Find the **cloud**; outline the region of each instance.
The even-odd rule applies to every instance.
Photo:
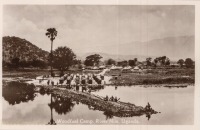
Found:
[[[194,35],[194,6],[133,6],[129,5],[125,6],[107,5],[102,6],[98,5],[89,6],[89,5],[53,5],[5,5],[3,8],[3,35],[17,36],[28,40],[39,47],[48,51],[50,50],[49,39],[45,35],[46,29],[50,27],[55,27],[58,31],[58,35],[54,43],[54,48],[65,45],[71,48],[76,52],[101,51],[97,46],[102,46],[124,44],[135,41],[147,41],[155,39],[173,36]]]

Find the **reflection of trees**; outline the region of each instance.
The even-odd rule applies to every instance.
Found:
[[[113,117],[113,113],[110,111],[106,111],[103,113],[106,117],[106,121],[108,119],[112,119]]]
[[[61,114],[66,114],[72,110],[75,104],[71,101],[72,100],[68,98],[64,98],[58,95],[52,95],[52,103],[50,104],[49,105],[51,109],[51,107],[54,108],[57,113],[63,115]]]
[[[3,88],[3,92],[2,94],[5,100],[8,101],[9,104],[13,105],[18,104],[22,102],[29,102],[27,101],[31,100],[33,101],[36,95],[35,93],[34,95],[34,90],[35,86],[34,85],[30,85],[25,83],[22,83],[15,81],[12,82],[4,83]]]
[[[66,114],[72,110],[75,104],[71,101],[72,100],[68,98],[64,98],[58,95],[51,94],[51,102],[48,104],[50,108],[51,112],[51,117],[50,122],[47,123],[50,125],[56,125],[56,123],[53,118],[53,111],[51,110],[55,109],[55,111],[59,114]]]
[[[50,95],[52,91],[48,88],[47,87],[46,91],[44,87],[41,87],[39,91],[39,93],[42,95],[46,95],[44,94]]]
[[[41,95],[45,95],[46,93],[44,87],[41,87],[39,92]]]
[[[96,86],[95,87],[93,86],[88,86],[88,88],[89,88],[93,91],[101,91],[99,90],[104,89],[104,86],[100,85]]]
[[[51,117],[50,122],[47,123],[50,125],[56,125],[56,123],[53,119],[53,115],[52,108],[53,110],[52,102],[53,98],[52,100],[52,93],[51,95],[51,100],[50,104],[48,104],[50,108],[51,112]]]
[[[146,116],[149,121],[150,119],[152,114],[150,113],[146,113]]]

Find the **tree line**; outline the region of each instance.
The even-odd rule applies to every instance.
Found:
[[[63,72],[64,71],[68,70],[70,66],[77,65],[80,67],[78,68],[82,68],[82,63],[84,63],[85,66],[98,66],[100,61],[103,57],[98,54],[95,54],[87,56],[83,62],[81,60],[76,59],[76,54],[69,48],[65,46],[61,47],[59,47],[53,51],[52,52],[52,57],[50,52],[49,54],[48,59],[48,62],[38,59],[34,59],[29,61],[21,60],[17,57],[13,58],[10,63],[5,63],[3,60],[3,66],[7,66],[9,68],[20,68],[33,67],[42,69],[46,68],[52,64],[52,67],[57,69]],[[160,56],[162,57],[158,57],[152,60],[152,58],[150,57],[146,58],[146,61],[141,62],[136,58],[131,59],[129,60],[117,61],[111,58],[105,61],[104,60],[105,65],[116,65],[124,67],[127,66],[135,66],[139,64],[137,63],[141,63],[148,67],[149,66],[157,67],[159,62],[160,66],[169,66],[170,64],[170,60],[169,58],[165,56]],[[194,67],[194,61],[190,58],[186,58],[185,60],[181,59],[180,59],[176,62],[181,66],[179,67],[184,67],[190,68]],[[52,60],[50,59],[53,58]]]
[[[106,65],[116,65],[124,67],[127,66],[137,66],[138,64],[142,64],[148,67],[166,66],[171,66],[169,65],[173,66],[173,63],[172,65],[169,58],[165,56],[160,56],[162,57],[158,57],[152,60],[152,58],[150,57],[146,58],[146,60],[141,62],[136,58],[134,58],[130,60],[117,61],[113,59],[107,59],[109,60],[105,61]],[[180,59],[176,62],[178,66],[179,65],[182,69],[184,67],[189,68],[193,68],[194,66],[194,61],[190,58],[186,58],[185,60],[181,59]]]
[[[31,67],[43,69],[46,68],[52,64],[52,67],[57,69],[63,72],[69,69],[71,66],[78,65],[78,68],[81,69],[83,64],[86,66],[99,66],[99,63],[102,58],[103,58],[101,55],[97,54],[90,55],[86,57],[84,61],[83,61],[76,59],[76,54],[69,48],[65,46],[61,47],[59,47],[56,49],[52,51],[52,55],[50,52],[49,54],[48,58],[47,56],[48,62],[38,59],[34,59],[30,61],[21,60],[17,57],[13,58],[10,63],[4,63],[3,61],[3,65],[5,65],[9,68],[22,68]],[[104,61],[104,64],[107,65],[116,65],[124,67],[127,66],[137,66],[138,64],[142,64],[148,67],[157,67],[159,62],[159,66],[169,66],[171,63],[169,58],[165,56],[161,56],[154,59],[153,59],[150,57],[146,58],[146,60],[142,62],[138,61],[137,57],[129,60],[117,61],[113,59],[110,58],[110,59]],[[190,58],[186,58],[185,60],[181,59],[178,60],[177,63],[178,64],[182,67],[190,68],[194,67],[194,61]],[[51,59],[52,57],[52,61]]]
[[[29,60],[29,61],[24,60],[20,60],[20,59],[19,57],[16,57],[12,58],[10,62],[5,62],[3,59],[3,67],[6,67],[10,69],[26,68],[32,68],[30,67],[38,68],[42,69],[47,68],[48,64],[48,63],[42,60],[38,59]]]
[[[80,69],[81,67],[82,69],[82,63],[86,66],[98,66],[100,61],[103,57],[101,55],[97,54],[90,55],[86,57],[84,61],[79,60],[76,58],[76,54],[69,48],[65,46],[58,47],[57,49],[53,50],[53,42],[57,36],[57,32],[55,28],[49,28],[48,30],[47,28],[46,36],[50,39],[51,43],[51,50],[47,59],[48,62],[38,59],[33,59],[28,61],[22,60],[19,59],[19,57],[15,57],[8,63],[3,62],[3,66],[7,66],[9,68],[19,68],[19,67],[23,68],[27,67],[31,67],[42,68],[40,69],[47,68],[49,65],[51,68],[51,75],[52,73],[52,68],[55,68],[61,71],[61,73],[62,73],[67,70],[72,66],[74,65],[78,65]],[[169,66],[171,62],[170,63],[170,59],[166,56],[163,56],[159,57],[155,57],[157,58],[153,59],[150,57],[146,58],[146,60],[142,62],[141,62],[137,60],[139,59],[135,58],[129,60],[117,61],[113,59],[109,59],[103,62],[107,65],[118,65],[123,67],[128,66],[135,66],[139,64],[137,63],[140,63],[148,67],[152,66],[157,67],[159,63],[161,67],[162,66]],[[188,58],[184,60],[182,59],[178,60],[177,63],[178,64],[182,67],[187,66],[185,67],[190,68],[194,67],[194,61],[190,58]]]

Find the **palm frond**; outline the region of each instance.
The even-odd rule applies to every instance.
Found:
[[[49,39],[50,38],[52,40],[54,40],[57,35],[57,32],[55,28],[48,28],[46,33],[46,37],[47,35]]]
[[[46,36],[50,35],[49,31],[48,33],[47,31]]]

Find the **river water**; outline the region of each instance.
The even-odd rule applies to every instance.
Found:
[[[105,88],[91,93],[101,96],[117,96],[121,101],[133,103],[144,107],[149,101],[153,109],[161,113],[150,115],[152,116],[148,117],[144,115],[136,117],[115,117],[109,114],[98,110],[94,110],[92,107],[76,102],[69,100],[65,101],[59,100],[57,104],[55,102],[54,107],[50,107],[52,103],[51,96],[46,94],[42,95],[38,93],[23,97],[18,98],[19,96],[15,97],[13,94],[14,90],[10,91],[6,91],[3,95],[3,116],[2,120],[4,124],[48,124],[52,118],[57,124],[122,124],[128,124],[141,125],[145,124],[154,125],[192,125],[194,121],[194,86],[190,86],[183,88],[176,88],[158,87],[132,86],[128,87],[122,86],[116,88],[113,86],[105,86]]]

